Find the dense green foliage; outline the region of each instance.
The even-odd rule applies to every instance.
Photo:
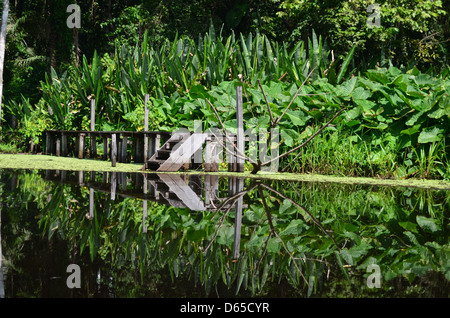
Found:
[[[89,129],[89,101],[94,97],[96,104],[96,129],[143,130],[144,94],[151,95],[150,130],[172,130],[182,127],[193,128],[193,120],[203,120],[205,129],[217,125],[217,119],[208,102],[212,102],[227,127],[234,128],[235,86],[243,85],[246,128],[269,128],[271,123],[263,91],[275,116],[280,116],[289,104],[294,101],[279,123],[281,134],[281,153],[297,146],[342,108],[347,109],[312,144],[301,150],[302,161],[295,154],[283,159],[281,168],[296,171],[368,176],[449,178],[449,70],[447,58],[448,32],[447,1],[409,1],[381,2],[380,27],[369,27],[367,8],[372,1],[243,1],[227,2],[198,0],[182,5],[175,1],[149,1],[118,3],[79,2],[82,14],[82,28],[76,32],[64,26],[68,13],[62,11],[70,1],[60,3],[27,1],[14,6],[12,15],[17,17],[8,44],[9,57],[5,95],[5,119],[14,129],[4,128],[4,133],[15,132],[5,140],[25,150],[31,145],[42,145],[41,134],[46,129]],[[38,22],[50,31],[44,34],[35,29]]]

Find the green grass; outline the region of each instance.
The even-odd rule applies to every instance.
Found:
[[[128,172],[138,172],[143,173],[151,171],[141,171],[143,164],[127,163],[117,163],[116,167],[112,167],[109,161],[63,157],[59,157],[43,155],[7,154],[0,154],[0,169],[37,169],[80,171]],[[184,174],[212,174],[226,177],[231,176],[235,176],[258,179],[285,180],[327,183],[354,184],[368,185],[391,186],[425,188],[450,190],[450,181],[438,180],[412,179],[388,179],[361,177],[348,177],[336,175],[322,175],[315,173],[278,173],[274,174],[262,173],[255,175],[249,172],[239,173],[227,172],[226,170],[213,173],[207,173],[200,171],[189,171]]]

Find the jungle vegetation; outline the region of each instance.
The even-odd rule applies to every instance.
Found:
[[[449,179],[450,69],[448,59],[450,32],[448,16],[450,1],[414,0],[379,1],[253,0],[195,0],[186,4],[179,1],[63,1],[24,1],[11,3],[7,34],[2,119],[2,151],[30,151],[30,145],[42,145],[42,131],[49,128],[68,129],[87,129],[89,122],[89,99],[95,98],[97,111],[96,128],[106,130],[125,129],[142,131],[144,94],[150,94],[152,107],[150,130],[174,130],[180,127],[193,127],[194,120],[203,120],[206,126],[218,125],[217,119],[209,102],[217,109],[226,127],[234,127],[235,86],[240,85],[244,87],[244,115],[247,128],[269,128],[272,124],[270,112],[279,119],[277,124],[281,132],[280,153],[298,146],[340,110],[345,109],[334,121],[306,146],[282,159],[280,167],[283,171],[392,178],[422,178]],[[67,6],[76,2],[81,8],[81,29],[67,28]],[[379,27],[367,23],[374,13],[367,7],[379,3]]]

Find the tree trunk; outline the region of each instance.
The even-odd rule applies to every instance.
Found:
[[[6,43],[7,24],[9,9],[9,0],[3,0],[3,7],[2,20],[0,34],[0,133],[1,131],[2,102],[3,88],[3,73],[5,53]],[[1,132],[0,134],[0,142],[1,140]]]
[[[79,43],[78,30],[75,26],[75,28],[73,28],[73,39],[74,47],[75,59],[76,67],[78,67],[80,62],[80,54]]]
[[[2,249],[1,230],[1,216],[2,204],[0,201],[0,298],[5,298],[4,280],[3,273],[2,263],[3,259],[2,253]]]

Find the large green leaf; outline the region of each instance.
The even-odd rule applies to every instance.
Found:
[[[286,146],[291,147],[293,146],[298,137],[299,136],[297,132],[291,129],[281,129],[280,135],[281,137],[284,141],[286,145]]]
[[[311,116],[303,114],[305,113],[299,110],[288,110],[287,109],[286,114],[294,126],[298,126],[301,127],[305,126],[308,121],[311,117]]]
[[[436,220],[432,218],[428,218],[423,216],[417,216],[416,219],[418,225],[424,230],[428,232],[436,232],[440,230],[441,229],[440,225],[436,223]]]
[[[420,143],[429,143],[436,142],[441,140],[443,136],[442,134],[444,131],[444,129],[440,127],[436,126],[432,127],[426,128],[419,134],[418,141]]]

